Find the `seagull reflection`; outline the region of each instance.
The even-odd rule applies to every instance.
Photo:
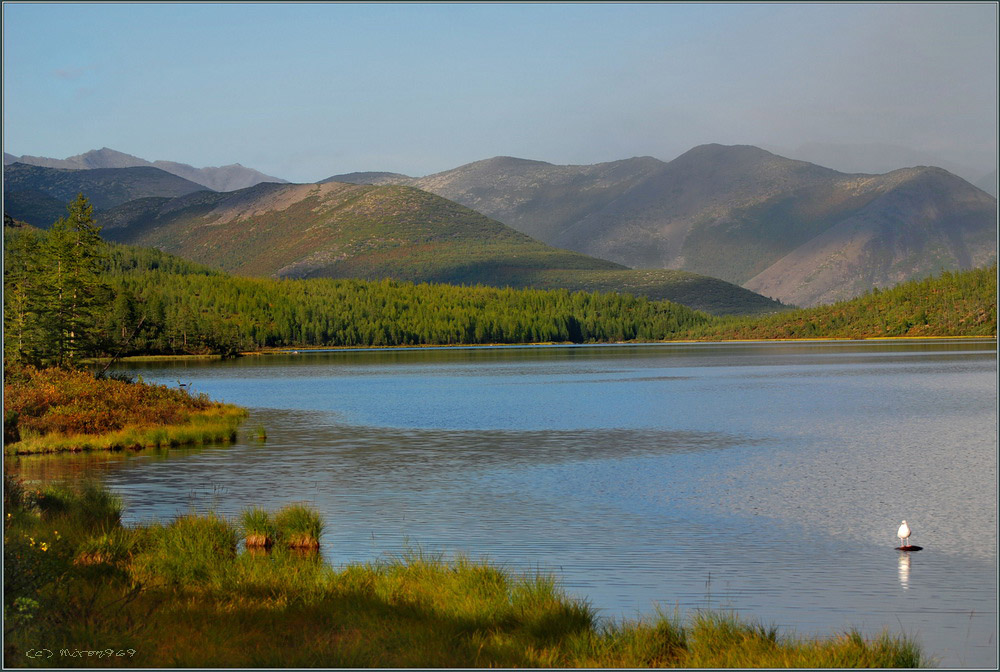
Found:
[[[909,577],[911,565],[911,558],[910,554],[905,553],[899,554],[898,563],[898,573],[900,584],[905,591],[909,588]]]

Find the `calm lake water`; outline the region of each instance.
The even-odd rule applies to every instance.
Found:
[[[85,472],[99,475],[127,500],[127,521],[168,520],[193,508],[234,516],[251,503],[274,509],[294,500],[313,503],[325,516],[324,554],[333,565],[373,560],[410,549],[487,558],[514,571],[553,571],[570,594],[587,599],[609,619],[710,607],[731,610],[789,633],[826,636],[854,627],[872,635],[885,628],[915,636],[942,667],[997,667],[997,375],[996,342],[938,341],[518,347],[319,352],[246,358],[228,362],[155,364],[128,369],[149,381],[191,385],[195,391],[252,409],[236,445],[138,454],[21,459],[15,464],[28,478],[56,478]],[[896,528],[905,517],[921,552],[897,552]],[[266,443],[254,437],[259,424],[267,429]]]

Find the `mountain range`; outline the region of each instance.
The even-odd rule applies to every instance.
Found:
[[[4,152],[4,166],[16,163],[53,168],[72,169],[76,170],[89,169],[144,167],[158,168],[215,191],[231,191],[255,185],[262,182],[288,183],[286,180],[266,175],[258,171],[243,166],[238,163],[219,167],[196,168],[190,165],[171,161],[156,160],[152,162],[105,147],[99,150],[93,150],[63,159],[56,159],[26,155],[18,157]]]
[[[631,292],[675,300],[681,278],[714,277],[790,304],[806,306],[829,303],[943,271],[985,266],[996,261],[997,199],[941,168],[913,167],[882,174],[851,174],[787,158],[750,146],[701,145],[668,162],[645,156],[591,165],[560,165],[511,157],[494,157],[422,178],[378,171],[337,175],[313,185],[257,184],[239,190],[212,192],[205,185],[151,165],[68,170],[16,163],[4,167],[5,213],[43,227],[65,212],[65,203],[81,190],[93,201],[108,234],[125,241],[152,245],[237,272],[293,276],[396,277],[420,281],[475,282]],[[64,160],[87,166],[144,161],[106,148]],[[489,247],[503,224],[548,246],[544,254],[505,232],[501,246]],[[740,312],[742,299],[722,298],[721,285],[712,290],[718,299],[700,305],[716,312]],[[416,230],[421,217],[425,224],[448,221],[429,238]],[[344,183],[374,187],[410,187],[409,191],[377,189],[364,192],[345,190]],[[227,208],[252,201],[254,210],[227,215]],[[415,190],[434,194],[454,203],[418,199]],[[473,213],[490,222],[488,236]],[[766,305],[755,300],[748,303],[754,311]],[[475,236],[485,236],[478,250]]]
[[[849,299],[875,287],[886,287],[942,271],[984,266],[996,260],[997,199],[943,169],[930,167],[905,168],[880,175],[843,173],[803,161],[791,160],[752,146],[701,145],[667,163],[648,156],[585,166],[569,166],[500,156],[420,178],[387,173],[354,173],[327,178],[336,181],[411,185],[459,202],[544,242],[636,268],[673,268],[721,278],[787,303],[808,306]]]

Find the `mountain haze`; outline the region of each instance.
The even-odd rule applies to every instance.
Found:
[[[218,167],[196,168],[187,164],[159,160],[151,162],[144,159],[107,148],[102,148],[64,159],[57,159],[24,155],[19,157],[4,153],[4,164],[21,163],[52,168],[73,169],[77,170],[102,168],[155,167],[179,176],[215,191],[231,191],[251,186],[263,182],[287,183],[286,180],[266,175],[258,171],[236,164]]]
[[[173,197],[204,190],[204,186],[151,166],[119,168],[65,169],[15,163],[4,167],[4,211],[16,219],[41,227],[48,227],[58,218],[66,214],[66,205],[82,191],[97,210],[106,209],[135,199],[153,196]]]
[[[565,166],[505,157],[475,162],[452,170],[402,182],[450,198],[550,244],[637,268],[674,268],[721,278],[798,306],[828,303],[937,272],[983,266],[996,259],[996,199],[943,169],[921,167],[898,170],[883,175],[847,174],[806,162],[788,159],[752,146],[714,145],[698,146],[669,162],[643,157],[586,166]]]

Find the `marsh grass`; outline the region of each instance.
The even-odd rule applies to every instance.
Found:
[[[258,424],[255,429],[255,435],[258,441],[266,442],[267,438],[267,433],[266,429],[262,424]]]
[[[91,641],[128,654],[123,657],[58,659],[59,665],[86,667],[355,667],[621,667],[918,667],[923,661],[913,642],[884,633],[869,641],[855,630],[829,640],[802,640],[780,636],[779,631],[720,612],[700,612],[683,621],[677,613],[632,621],[601,621],[587,602],[568,598],[553,575],[538,572],[522,574],[462,556],[450,560],[420,551],[334,569],[315,554],[304,556],[281,544],[268,553],[237,552],[238,528],[218,515],[184,515],[170,523],[131,528],[121,526],[113,497],[73,490],[47,489],[43,500],[14,484],[7,493],[4,535],[5,663],[9,666],[46,665],[24,656],[41,641],[53,651]],[[248,511],[240,522],[241,532],[264,524],[265,511]],[[300,516],[315,528],[315,512]]]
[[[190,584],[205,583],[226,570],[236,555],[238,534],[235,527],[227,520],[212,514],[201,516],[189,514],[179,517],[167,525],[155,524],[145,528],[140,543],[142,551],[136,558],[134,564],[138,574],[148,579],[161,579],[173,584]]]
[[[87,538],[79,544],[77,553],[74,558],[74,564],[81,565],[107,565],[120,566],[130,561],[133,556],[138,549],[139,537],[133,530],[119,527],[107,532],[103,532]]]
[[[81,539],[119,529],[124,505],[122,498],[93,481],[84,481],[73,489],[57,486],[48,486],[36,491],[31,495],[32,503],[39,513],[41,521],[55,529],[62,529],[67,536]]]

